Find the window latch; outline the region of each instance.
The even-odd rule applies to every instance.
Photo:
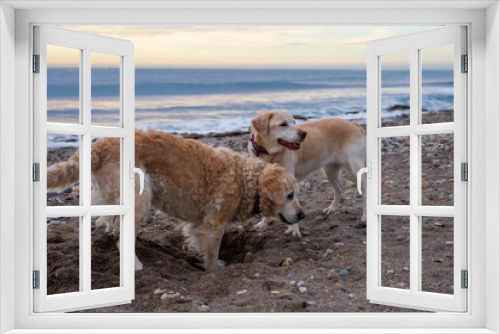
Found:
[[[139,174],[140,188],[139,194],[142,195],[144,188],[144,181],[145,175],[143,171],[139,168],[134,167],[134,162],[131,161],[129,164],[129,175],[131,179],[134,179],[134,174]]]
[[[362,176],[365,172],[367,174],[367,178],[370,179],[372,175],[371,170],[371,162],[367,162],[367,167],[361,168],[357,173],[357,186],[359,194],[362,194],[362,189],[361,184],[362,186],[361,178],[362,180]]]

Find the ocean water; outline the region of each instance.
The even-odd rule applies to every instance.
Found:
[[[149,69],[137,68],[135,74],[136,126],[140,128],[152,128],[169,132],[206,134],[248,130],[252,118],[260,111],[272,109],[286,109],[293,114],[315,119],[330,117],[362,120],[366,119],[366,70],[315,70],[199,69]],[[78,123],[79,88],[77,68],[48,68],[48,120],[53,122]],[[110,68],[97,68],[92,70],[92,125],[112,125],[118,123],[119,70]],[[423,88],[422,107],[429,111],[453,109],[453,70],[433,70],[423,72]],[[390,117],[408,112],[408,110],[387,111],[394,105],[409,105],[409,71],[392,70],[382,72],[382,117]],[[51,135],[49,139],[49,149],[69,145],[61,136]]]

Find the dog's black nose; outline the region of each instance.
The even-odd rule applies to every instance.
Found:
[[[307,136],[307,132],[305,131],[301,131],[299,134],[302,141],[305,140],[306,136]]]
[[[300,211],[297,215],[297,218],[299,221],[305,218],[305,213],[301,211],[301,213]]]

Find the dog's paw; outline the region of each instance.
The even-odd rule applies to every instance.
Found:
[[[217,265],[218,265],[218,269],[221,269],[225,267],[226,266],[225,261],[221,260],[218,260]]]
[[[330,206],[323,210],[323,213],[327,215],[334,213],[337,209],[335,206],[331,205]]]
[[[254,229],[261,232],[266,230],[269,225],[269,220],[266,218],[265,218],[260,221],[260,222],[255,225],[254,224]]]
[[[298,224],[293,224],[295,225],[289,225],[287,229],[284,233],[285,235],[289,235],[291,234],[292,236],[301,238],[301,235]]]

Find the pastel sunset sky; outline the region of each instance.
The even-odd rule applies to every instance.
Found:
[[[152,27],[90,27],[65,27],[67,28],[130,40],[135,44],[136,67],[189,68],[319,68],[364,69],[366,61],[366,43],[373,40],[431,29],[436,27],[389,27],[383,26],[369,27],[347,26],[247,26],[184,26]],[[71,57],[57,48],[58,52],[53,52],[49,58],[49,66],[71,66]],[[432,62],[437,67],[449,68],[450,52],[436,50],[432,56]],[[93,66],[113,66],[114,57],[102,57],[93,54],[92,59]],[[391,67],[404,67],[408,60],[403,55],[391,57]]]

